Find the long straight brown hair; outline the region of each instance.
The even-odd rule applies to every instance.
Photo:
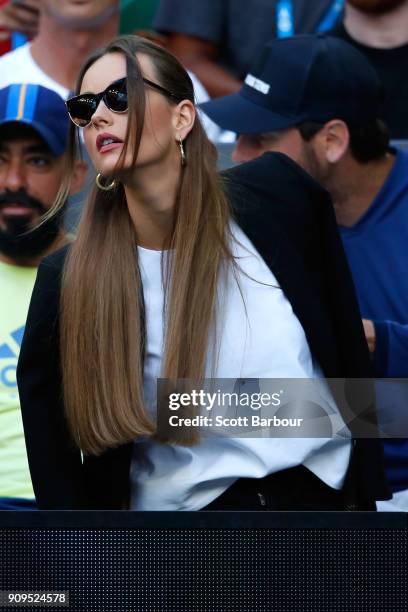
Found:
[[[95,187],[85,207],[76,238],[67,256],[62,283],[60,319],[61,361],[66,418],[75,441],[85,454],[96,454],[133,440],[139,436],[155,436],[156,427],[144,408],[143,371],[146,343],[143,291],[137,257],[137,235],[128,210],[123,186],[119,183],[113,191],[105,192]],[[235,263],[230,246],[230,209],[216,168],[217,156],[215,146],[208,140],[198,117],[184,144],[188,162],[182,172],[176,200],[173,227],[165,246],[173,252],[167,271],[166,293],[167,315],[162,377],[170,379],[203,379],[210,334],[215,322],[217,283],[222,262]],[[136,163],[143,127],[145,108],[145,92],[137,54],[146,54],[154,65],[156,82],[174,94],[168,104],[177,104],[186,98],[194,103],[194,89],[189,75],[174,56],[150,41],[134,36],[124,36],[116,39],[89,59],[81,71],[77,85],[78,93],[86,71],[96,60],[109,53],[122,53],[126,58],[129,107],[126,143],[136,142],[132,161]],[[191,445],[198,439],[194,432],[176,428],[177,432],[170,441]],[[71,126],[69,160],[71,171],[75,157],[76,132]],[[54,212],[66,196],[70,172],[61,190]],[[121,159],[127,154],[125,146]]]

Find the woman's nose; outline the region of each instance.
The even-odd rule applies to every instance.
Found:
[[[91,118],[91,123],[97,127],[99,125],[108,125],[112,124],[112,114],[105,104],[103,100],[101,100],[98,105],[94,113]]]

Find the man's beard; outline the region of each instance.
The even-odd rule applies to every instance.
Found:
[[[61,231],[63,212],[61,209],[57,214],[34,229],[33,230],[31,216],[24,215],[4,217],[6,228],[0,228],[0,252],[8,257],[16,260],[20,259],[40,256],[47,251],[56,240]],[[32,208],[39,212],[42,215],[46,213],[47,209],[41,202],[29,196],[24,189],[17,192],[4,192],[0,193],[0,211],[7,206],[18,204]]]
[[[385,14],[391,12],[400,5],[404,4],[408,0],[348,0],[349,4],[362,12],[369,14],[376,15],[380,15]]]
[[[324,172],[319,163],[319,161],[311,143],[304,142],[299,158],[295,161],[316,181],[320,184],[325,188],[328,177],[326,172]]]

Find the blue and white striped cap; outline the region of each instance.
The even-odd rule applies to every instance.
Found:
[[[18,122],[31,126],[45,142],[55,156],[60,156],[65,150],[67,146],[69,127],[69,120],[64,101],[56,92],[39,85],[23,83],[24,84],[14,84],[0,90],[0,126],[10,123]]]

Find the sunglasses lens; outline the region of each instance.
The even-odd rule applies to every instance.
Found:
[[[67,101],[67,106],[71,119],[76,125],[80,127],[84,127],[89,124],[94,113],[96,109],[96,104],[95,97],[91,95],[84,94],[83,96],[79,96]]]
[[[109,109],[116,112],[122,112],[127,110],[128,106],[126,83],[126,78],[123,78],[110,85],[105,91],[98,94],[85,93],[70,99],[66,102],[67,107],[70,117],[74,124],[80,127],[85,127],[90,124],[92,117],[95,112],[102,97]]]
[[[112,111],[117,112],[123,112],[127,110],[128,106],[127,90],[126,85],[126,81],[127,80],[123,79],[113,84],[106,90],[105,95],[105,100],[107,105]]]

